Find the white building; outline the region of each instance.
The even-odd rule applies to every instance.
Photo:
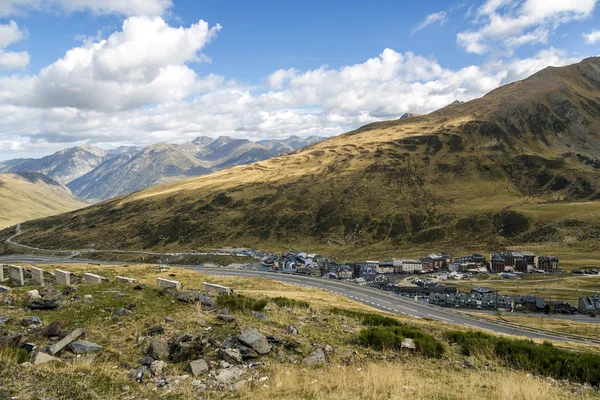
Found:
[[[393,263],[394,269],[396,273],[411,273],[420,272],[422,269],[422,263],[417,260],[394,260]]]

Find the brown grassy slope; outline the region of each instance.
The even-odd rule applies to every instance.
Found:
[[[570,67],[546,69],[528,79],[500,88],[477,100],[449,106],[430,115],[372,124],[290,154],[250,165],[232,168],[206,176],[152,188],[75,212],[26,224],[23,242],[49,247],[146,248],[167,249],[236,244],[272,249],[295,247],[311,248],[326,254],[351,255],[355,249],[370,252],[441,248],[461,250],[520,245],[586,243],[593,249],[600,231],[596,217],[545,213],[545,207],[565,206],[569,202],[587,201],[583,207],[596,208],[600,181],[600,161],[594,157],[600,146],[600,58],[592,58]]]
[[[88,204],[74,197],[68,189],[54,181],[40,174],[28,173],[19,174],[15,173],[0,174],[0,228],[4,228],[27,220],[44,217],[65,212],[84,207]]]

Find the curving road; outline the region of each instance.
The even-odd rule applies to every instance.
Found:
[[[577,342],[590,344],[593,342],[582,337],[564,336],[558,333],[544,332],[520,328],[521,327],[480,320],[463,314],[384,292],[373,288],[345,283],[337,281],[298,275],[291,275],[280,273],[223,268],[188,266],[178,266],[190,270],[217,276],[226,276],[259,277],[306,287],[329,291],[380,310],[419,319],[429,319],[449,324],[453,324],[486,331],[535,339]],[[126,264],[124,263],[77,259],[36,255],[11,255],[0,257],[0,263],[17,262],[31,264],[79,264],[83,263],[102,264]]]

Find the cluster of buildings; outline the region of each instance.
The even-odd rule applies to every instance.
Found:
[[[558,258],[551,256],[535,256],[533,252],[525,252],[509,251],[511,252],[491,253],[490,257],[489,270],[492,272],[502,273],[503,272],[519,272],[523,273],[538,272],[554,273],[558,271],[559,262]]]

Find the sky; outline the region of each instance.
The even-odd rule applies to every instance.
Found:
[[[432,0],[427,2],[334,0],[323,1],[149,0],[0,0],[0,160],[22,157],[39,157],[67,147],[88,143],[102,148],[163,142],[182,143],[198,136],[226,136],[254,139],[337,135],[374,121],[399,118],[403,113],[428,113],[457,100],[465,101],[479,97],[501,85],[525,78],[545,67],[567,65],[600,53],[600,16],[596,0]]]

